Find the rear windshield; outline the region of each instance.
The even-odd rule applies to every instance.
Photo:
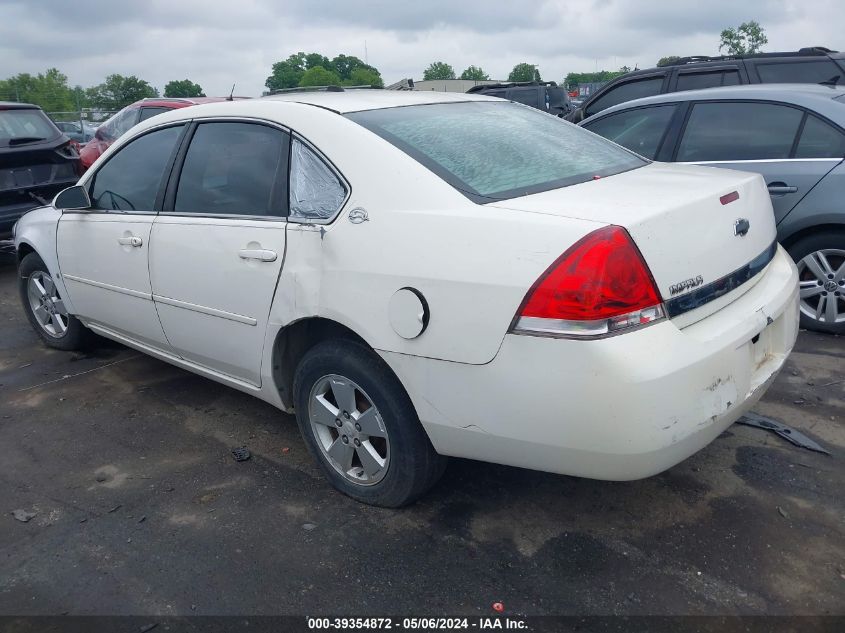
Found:
[[[59,132],[40,110],[32,109],[0,109],[0,147],[10,147],[52,138],[58,136]]]
[[[553,116],[525,106],[501,102],[464,102],[391,108],[351,113],[348,117],[387,140],[435,173],[471,199],[480,203],[517,197],[588,181],[596,177],[608,176],[645,165],[646,161],[614,144]]]

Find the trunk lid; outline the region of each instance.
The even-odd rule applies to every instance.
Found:
[[[759,263],[775,240],[776,230],[771,201],[762,177],[757,174],[707,167],[653,163],[645,167],[586,183],[494,203],[498,207],[595,221],[624,227],[637,245],[650,269],[662,298],[666,301],[688,296],[746,267],[752,262]],[[684,326],[705,317],[726,304],[723,300],[687,309],[683,317]],[[740,285],[732,284],[731,298],[735,300],[755,284],[746,276],[739,275]],[[724,288],[724,283],[713,286]]]

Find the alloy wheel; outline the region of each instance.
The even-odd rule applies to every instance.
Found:
[[[321,378],[314,384],[309,397],[309,421],[320,450],[335,470],[348,480],[359,485],[373,485],[382,480],[387,473],[390,459],[390,444],[385,424],[372,400],[360,386],[349,378],[334,373]]]
[[[48,273],[41,271],[35,271],[30,276],[27,282],[27,292],[30,308],[38,324],[45,333],[54,338],[61,338],[68,332],[69,315],[52,279]]]
[[[845,250],[837,249],[823,249],[808,254],[798,262],[800,293],[800,311],[810,318],[827,325],[832,325],[845,322]]]

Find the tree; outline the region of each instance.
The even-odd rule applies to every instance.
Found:
[[[22,73],[4,80],[0,80],[0,100],[8,100],[35,104],[50,112],[60,111],[64,112],[77,110],[77,105],[72,91],[67,84],[67,77],[55,68],[49,68],[44,74],[40,73],[34,76],[27,73]]]
[[[303,74],[298,85],[301,87],[314,86],[340,85],[341,81],[339,77],[336,73],[318,65],[306,70]]]
[[[670,65],[676,62],[681,59],[680,56],[676,56],[672,56],[661,57],[657,64],[658,67]]]
[[[484,72],[481,68],[471,65],[464,70],[461,75],[459,79],[466,80],[474,80],[478,81],[483,80],[489,80],[490,78],[488,74]]]
[[[365,68],[354,68],[349,79],[342,80],[343,85],[354,86],[362,86],[383,87],[384,85],[382,78],[376,71]]]
[[[719,51],[725,48],[728,55],[740,55],[757,53],[761,50],[762,46],[769,43],[764,30],[756,21],[749,21],[742,24],[735,29],[731,27],[722,31],[720,35],[720,42]]]
[[[164,92],[164,97],[202,97],[206,96],[203,92],[200,85],[187,79],[182,80],[174,80],[169,82],[165,85]]]
[[[453,67],[445,62],[439,61],[431,63],[428,68],[423,72],[423,80],[440,80],[455,79],[456,77]]]
[[[524,63],[520,63],[514,66],[508,77],[508,81],[512,82],[531,81],[542,81],[540,75],[539,71],[535,65]]]
[[[318,67],[335,75],[332,85],[371,85],[384,86],[379,72],[376,68],[367,64],[355,56],[340,54],[331,60],[319,53],[308,53],[300,52],[289,56],[286,60],[275,63],[272,67],[272,74],[267,78],[265,85],[271,90],[297,87],[305,84],[300,84],[306,72]],[[353,76],[358,71],[364,71],[358,73],[353,81]],[[325,85],[321,83],[307,85]],[[313,81],[309,76],[308,82]]]
[[[116,111],[140,99],[160,96],[157,90],[147,82],[133,75],[127,77],[117,74],[113,74],[106,77],[105,83],[89,88],[86,92],[92,106],[109,111]]]

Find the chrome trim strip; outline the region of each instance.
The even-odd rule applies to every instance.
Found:
[[[842,161],[842,158],[781,158],[779,159],[769,159],[727,160],[703,161],[679,161],[675,164],[694,165],[726,164],[741,163],[769,163],[792,162],[833,162],[837,163]]]
[[[62,279],[69,280],[99,288],[124,294],[134,297],[148,300],[152,300],[152,296],[151,294],[112,285],[84,278],[69,274],[63,274]]]
[[[257,319],[250,317],[217,309],[199,305],[162,296],[154,294],[152,296],[153,301],[164,304],[185,309],[192,311],[233,321],[252,326],[257,326]]]
[[[686,294],[664,301],[667,316],[671,318],[675,317],[698,308],[736,289],[762,271],[773,259],[777,250],[777,242],[775,241],[762,253],[740,268],[717,280]]]

